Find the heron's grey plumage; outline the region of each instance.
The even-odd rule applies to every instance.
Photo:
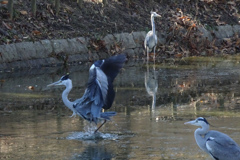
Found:
[[[201,128],[196,129],[194,134],[196,142],[201,149],[210,155],[213,159],[218,160],[240,160],[240,148],[238,144],[231,138],[227,135],[221,132],[212,130],[209,131],[209,124],[205,118],[200,117],[195,120],[187,122],[184,124],[189,124],[203,127]]]
[[[160,15],[155,12],[151,12],[151,20],[152,30],[148,32],[145,38],[144,43],[145,50],[147,50],[147,60],[149,57],[149,52],[153,50],[154,50],[154,59],[155,57],[155,50],[157,43],[157,38],[155,28],[154,17],[161,17]]]
[[[112,105],[113,101],[115,97],[115,93],[113,89],[113,82],[123,65],[126,59],[125,55],[124,54],[113,56],[105,60],[98,60],[90,67],[89,72],[89,77],[87,87],[82,98],[76,100],[72,102],[68,100],[68,95],[72,88],[72,82],[68,75],[63,76],[60,80],[47,86],[56,85],[65,85],[66,87],[62,94],[62,98],[64,103],[67,107],[73,111],[73,116],[78,115],[87,120],[91,122],[95,122],[97,124],[99,119],[109,120],[112,116],[116,115],[116,112],[102,112],[102,108],[105,109],[109,109]]]

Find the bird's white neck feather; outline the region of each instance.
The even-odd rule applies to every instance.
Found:
[[[203,151],[207,152],[206,143],[205,135],[209,130],[209,125],[205,124],[207,125],[202,126],[202,128],[199,128],[195,130],[194,135],[196,141],[198,145]]]
[[[62,99],[65,105],[74,112],[73,106],[73,102],[69,101],[68,99],[68,95],[72,88],[72,80],[71,82],[70,78],[66,84],[66,88],[63,92],[62,95]]]
[[[151,15],[151,22],[153,35],[155,35],[155,28],[154,17],[155,16]]]

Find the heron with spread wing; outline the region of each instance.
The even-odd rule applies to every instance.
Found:
[[[89,77],[87,87],[84,94],[81,98],[74,101],[73,102],[68,100],[68,95],[72,88],[72,82],[68,74],[64,76],[58,81],[48,85],[48,86],[59,85],[65,85],[66,89],[62,93],[62,99],[64,103],[69,109],[73,111],[72,117],[78,115],[87,120],[96,124],[101,120],[105,121],[97,128],[96,132],[101,128],[103,124],[113,116],[116,115],[116,112],[102,112],[102,109],[108,110],[111,107],[115,97],[115,92],[113,88],[113,82],[123,65],[126,60],[126,56],[123,54],[119,55],[113,56],[107,59],[103,60],[99,60],[95,62],[92,65],[89,70]]]

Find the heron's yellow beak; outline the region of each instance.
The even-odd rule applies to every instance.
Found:
[[[62,81],[60,79],[59,81],[52,83],[46,86],[48,87],[57,85],[61,85]]]
[[[188,124],[196,126],[202,126],[195,120],[187,122],[184,123],[185,125]]]

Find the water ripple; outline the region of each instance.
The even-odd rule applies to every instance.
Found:
[[[66,138],[69,140],[99,140],[103,139],[112,140],[117,140],[119,138],[117,134],[104,133],[98,132],[97,133],[91,132],[75,132],[71,134]]]

